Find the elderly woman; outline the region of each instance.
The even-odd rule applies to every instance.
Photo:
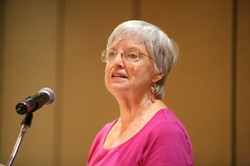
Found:
[[[191,143],[188,133],[185,127],[170,109],[163,103],[162,99],[164,95],[164,83],[171,68],[176,60],[178,53],[178,49],[174,42],[161,30],[157,27],[144,21],[132,20],[123,23],[114,29],[108,40],[106,50],[101,54],[102,61],[106,63],[105,74],[105,84],[107,89],[115,98],[119,105],[120,116],[115,120],[105,125],[97,135],[91,147],[88,159],[88,165],[91,166],[105,165],[110,166],[122,166],[145,165],[152,166],[165,165],[178,166],[193,165],[193,155]]]

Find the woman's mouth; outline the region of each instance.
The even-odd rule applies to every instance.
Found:
[[[125,75],[120,73],[114,73],[113,75],[112,73],[112,78],[118,77],[119,78],[129,78]]]

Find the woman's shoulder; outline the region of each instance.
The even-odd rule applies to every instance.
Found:
[[[145,130],[151,133],[151,134],[160,135],[168,135],[166,136],[172,135],[172,136],[176,135],[176,136],[185,134],[186,136],[187,132],[186,128],[183,124],[174,113],[173,111],[167,108],[165,108],[160,110],[152,117],[152,118],[145,127],[147,129]]]
[[[182,123],[177,117],[171,110],[166,108],[167,109],[162,109],[158,111],[145,127],[144,133],[141,136],[142,140],[145,139],[144,143],[145,147],[150,147],[146,156],[147,160],[153,156],[160,158],[160,156],[169,162],[170,161],[179,165],[186,165],[183,163],[193,162],[192,147],[190,138],[187,131],[185,127]],[[154,153],[159,152],[161,153]]]
[[[157,125],[162,124],[171,124],[182,123],[172,110],[168,108],[163,108],[161,109],[153,116],[149,122],[153,123]]]

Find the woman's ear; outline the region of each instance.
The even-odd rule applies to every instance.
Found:
[[[153,79],[152,82],[155,83],[162,79],[164,75],[164,72],[163,72],[156,74]]]

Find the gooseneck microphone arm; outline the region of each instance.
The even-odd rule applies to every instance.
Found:
[[[31,125],[32,120],[33,118],[33,114],[31,113],[27,113],[25,117],[22,122],[20,132],[17,139],[13,150],[8,162],[7,166],[12,166],[13,163],[15,159],[17,153],[19,149],[21,143],[23,139],[26,132]]]

